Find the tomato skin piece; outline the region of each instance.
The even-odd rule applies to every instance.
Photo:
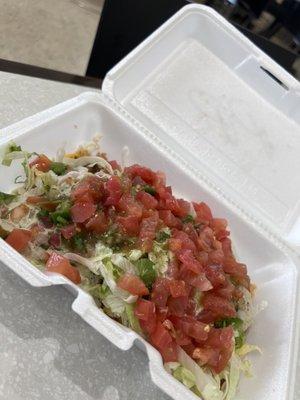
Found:
[[[172,342],[172,338],[170,334],[166,328],[161,324],[163,323],[158,322],[156,326],[155,330],[150,336],[150,340],[153,345],[160,350],[165,348]]]
[[[69,260],[67,259],[63,256],[55,252],[52,252],[46,264],[46,271],[51,272],[59,273],[59,274],[63,275],[73,282],[73,283],[78,284],[81,282],[81,279],[79,271],[74,267],[70,264]]]
[[[26,249],[28,245],[28,244],[32,238],[32,234],[30,231],[22,229],[14,228],[9,234],[6,238],[5,241],[12,247],[17,251],[20,252]]]
[[[66,226],[62,228],[61,229],[61,233],[63,237],[67,240],[71,239],[76,233],[76,226],[75,224],[71,224]]]
[[[76,223],[82,223],[92,217],[96,210],[96,205],[90,202],[86,201],[84,202],[78,202],[73,205],[70,210],[71,213],[72,221]]]
[[[42,172],[48,172],[50,169],[51,165],[51,161],[48,157],[43,154],[41,154],[31,162],[29,164],[30,168],[35,167],[36,167],[36,169]]]
[[[187,296],[187,292],[185,282],[182,280],[180,280],[170,279],[168,283],[169,285],[171,296],[174,298]]]
[[[93,232],[97,234],[101,234],[105,233],[108,227],[108,221],[106,215],[102,212],[98,212],[93,216],[86,222],[85,226],[88,231]]]
[[[117,285],[119,287],[127,291],[133,295],[141,296],[148,295],[149,291],[142,280],[138,277],[134,275],[129,274],[125,274],[118,280]]]
[[[122,194],[122,187],[121,183],[120,178],[116,176],[112,176],[106,183],[105,188],[108,194],[104,204],[107,206],[114,205],[112,206],[117,206],[119,201],[120,201]]]

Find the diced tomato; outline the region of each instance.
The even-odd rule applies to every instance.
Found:
[[[180,239],[170,238],[168,241],[168,246],[171,251],[175,253],[182,249],[182,243]]]
[[[136,177],[137,176],[141,177],[147,184],[151,184],[155,183],[156,175],[151,169],[135,164],[133,165],[124,169],[124,173],[131,177],[132,179]]]
[[[136,195],[136,199],[141,202],[146,209],[156,209],[158,204],[158,202],[155,197],[148,193],[144,191],[139,191]]]
[[[212,293],[220,297],[224,298],[228,300],[232,300],[234,292],[235,292],[235,287],[227,277],[225,283],[221,286],[215,289],[214,289]]]
[[[50,236],[49,243],[50,245],[56,249],[59,249],[61,246],[61,235],[58,233],[54,233]]]
[[[200,233],[198,240],[198,246],[199,250],[203,250],[207,252],[214,250],[214,240],[215,242],[213,231],[211,228],[207,227],[205,227]]]
[[[157,211],[152,213],[149,217],[143,219],[140,226],[139,240],[142,247],[144,251],[151,251],[153,242],[154,238],[155,240],[157,225],[158,227],[159,216],[158,218],[158,213]]]
[[[96,215],[91,217],[85,225],[86,229],[91,232],[93,232],[97,234],[102,234],[107,231],[108,225],[108,221],[106,216],[102,211],[101,213],[100,211],[96,213]]]
[[[222,240],[222,248],[224,255],[226,258],[232,256],[231,240],[228,238],[226,238]]]
[[[207,364],[211,359],[211,361],[215,359],[216,351],[216,349],[213,349],[209,347],[198,347],[193,351],[192,358],[195,359],[200,365],[204,365]],[[219,355],[219,350],[217,350],[217,351]]]
[[[134,312],[136,316],[139,320],[147,321],[150,318],[155,315],[155,304],[151,301],[143,299],[138,299]]]
[[[101,200],[104,194],[104,187],[102,182],[100,178],[96,176],[89,176],[80,182],[79,182],[74,189],[71,194],[71,199],[76,202],[81,201],[86,201],[86,197],[84,196],[89,196],[90,200],[97,203]]]
[[[168,282],[168,280],[164,278],[157,278],[153,285],[152,289],[151,298],[154,303],[159,307],[165,307],[167,303],[167,300],[170,294]]]
[[[82,223],[92,217],[96,210],[96,205],[90,202],[78,202],[73,205],[70,210],[73,222],[78,223]]]
[[[106,183],[105,188],[108,194],[107,199],[106,197],[105,205],[108,206],[110,205],[117,206],[119,202],[122,195],[122,187],[121,183],[120,178],[116,176],[112,176]]]
[[[116,160],[113,160],[109,161],[109,163],[113,169],[113,170],[117,170],[121,171],[121,167],[120,166]]]
[[[209,263],[218,264],[222,264],[224,261],[224,254],[222,249],[217,249],[219,250],[214,250],[209,253]]]
[[[194,319],[194,320],[190,318],[182,318],[181,322],[180,323],[182,331],[187,335],[200,342],[207,340],[208,336],[208,333],[210,329],[209,325],[205,324]]]
[[[127,216],[123,217],[121,216],[117,216],[116,220],[117,222],[121,227],[124,233],[129,235],[132,236],[136,236],[139,234],[140,220],[138,217],[134,216]]]
[[[170,343],[165,347],[160,349],[160,352],[165,363],[170,362],[176,362],[178,359],[178,348],[175,340],[171,340],[173,341]]]
[[[183,345],[181,346],[186,353],[191,357],[192,357],[193,353],[196,348],[196,346],[192,343],[191,343],[187,345]]]
[[[161,171],[157,171],[156,173],[154,186],[155,186],[156,189],[162,187],[166,185],[166,177],[165,173]]]
[[[170,210],[176,216],[181,218],[187,215],[189,213],[187,212],[186,211],[186,203],[183,199],[177,200],[174,196],[170,196],[170,197],[166,199],[166,208]]]
[[[204,271],[203,267],[202,266],[198,260],[195,257],[190,249],[183,249],[185,250],[180,250],[177,255],[178,259],[190,270],[197,274],[198,274]]]
[[[48,200],[41,196],[28,196],[26,200],[27,203],[30,204],[38,204],[42,202],[46,201]]]
[[[149,291],[142,280],[138,277],[134,275],[129,274],[125,274],[119,279],[117,283],[118,287],[127,291],[133,295],[141,296],[148,295]]]
[[[180,231],[174,229],[172,232],[172,237],[181,241],[181,248],[184,249],[189,249],[193,251],[194,252],[198,251],[197,250],[195,243],[191,240],[187,233]]]
[[[70,264],[69,260],[67,259],[63,256],[57,253],[53,252],[52,252],[46,264],[46,271],[51,272],[59,273],[59,274],[63,275],[76,284],[80,284],[81,280],[80,274],[78,270]]]
[[[169,309],[169,314],[172,315],[180,317],[184,316],[185,314],[186,309],[188,305],[188,300],[189,300],[187,296],[185,296],[181,297],[173,298],[175,297],[169,297],[168,302],[167,300],[167,305]]]
[[[135,217],[141,218],[143,213],[143,208],[141,204],[137,202],[132,195],[128,193],[124,193],[121,198],[117,205],[119,210],[126,212],[128,216],[137,216]]]
[[[208,310],[202,310],[201,312],[197,314],[197,320],[204,323],[212,323],[216,320],[215,315],[212,311]]]
[[[180,277],[187,283],[192,286],[201,290],[202,291],[207,291],[212,290],[213,286],[209,280],[207,278],[204,273],[195,274],[195,273],[191,271],[184,268],[182,268],[180,273]]]
[[[226,281],[225,274],[222,267],[219,265],[210,265],[205,267],[205,272],[206,276],[209,280],[215,289],[216,288],[222,286],[225,282]]]
[[[219,373],[227,366],[228,362],[231,357],[234,346],[234,332],[232,326],[220,329],[216,329],[212,328],[206,343],[206,347],[207,346],[216,350],[215,351],[219,350],[218,357],[210,357],[207,364],[212,368],[215,373]]]
[[[164,322],[166,320],[168,313],[168,307],[157,307],[156,316],[158,321]]]
[[[75,224],[71,224],[66,226],[61,229],[61,233],[64,238],[68,240],[73,237],[76,233],[76,226]]]
[[[184,346],[188,345],[192,343],[192,339],[187,335],[180,330],[177,330],[176,333],[176,341],[179,346]]]
[[[206,203],[202,202],[200,203],[193,203],[194,208],[197,215],[196,220],[197,223],[208,223],[211,221],[213,217],[211,211],[209,207]]]
[[[236,316],[236,312],[234,307],[233,304],[226,299],[223,298],[209,293],[206,293],[203,298],[202,302],[204,309],[208,310],[215,314],[216,317],[234,317]]]
[[[19,252],[25,250],[32,237],[32,233],[30,231],[22,229],[13,229],[6,238],[5,241],[12,247]]]
[[[135,309],[135,314],[139,320],[141,328],[146,332],[149,334],[153,333],[156,327],[156,325],[155,304],[152,302],[147,300],[141,299],[140,298],[137,302]]]
[[[237,262],[234,258],[235,257],[227,257],[224,262],[224,271],[232,276],[235,280],[237,282],[248,289],[250,288],[250,280],[247,274],[247,269],[246,265]]]
[[[150,336],[151,343],[157,348],[160,350],[165,348],[172,342],[172,338],[170,334],[166,328],[161,324],[163,323],[158,322],[155,330]]]
[[[30,167],[36,167],[36,169],[42,172],[48,172],[50,169],[51,165],[51,161],[48,157],[43,154],[41,154],[31,162],[29,164]]]
[[[180,280],[170,279],[168,283],[169,283],[170,292],[172,297],[174,297],[174,298],[187,296],[186,284],[185,283],[183,280]]]
[[[160,210],[159,212],[159,216],[160,218],[168,227],[173,228],[181,229],[182,225],[182,222],[176,217],[173,214],[170,210]]]
[[[29,213],[29,207],[24,204],[21,204],[13,209],[10,213],[10,219],[15,223],[17,223],[24,217]]]

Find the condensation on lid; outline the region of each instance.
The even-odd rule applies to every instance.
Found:
[[[207,8],[196,5],[184,8],[181,17],[168,22],[114,68],[105,79],[103,87],[104,92],[119,102],[124,108],[147,128],[165,140],[177,153],[181,154],[228,197],[266,225],[272,231],[294,244],[300,244],[300,173],[300,118],[300,84],[264,54],[213,11],[207,14]]]

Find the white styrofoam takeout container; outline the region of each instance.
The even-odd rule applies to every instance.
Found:
[[[107,74],[103,86],[103,92],[84,94],[4,129],[0,145],[0,154],[11,139],[26,148],[54,156],[57,150],[66,143],[68,150],[91,139],[96,133],[103,133],[103,148],[111,158],[119,159],[124,145],[129,145],[131,161],[147,165],[153,169],[166,171],[168,181],[180,196],[193,200],[203,200],[211,206],[214,215],[228,218],[238,258],[247,264],[252,280],[258,285],[257,302],[268,301],[268,308],[257,317],[249,332],[248,341],[263,348],[263,356],[253,356],[255,375],[252,379],[242,378],[237,398],[248,400],[292,400],[294,391],[295,365],[297,355],[299,302],[298,293],[299,284],[300,206],[299,199],[300,179],[294,172],[300,168],[300,90],[299,83],[215,12],[207,7],[192,5],[182,9]],[[0,260],[33,286],[66,285],[76,296],[72,306],[73,310],[120,349],[128,350],[135,342],[148,353],[151,376],[154,382],[174,399],[197,399],[194,395],[165,371],[159,353],[135,333],[112,320],[96,307],[91,297],[62,276],[42,273],[1,240],[0,247]],[[14,163],[12,168],[0,167],[1,189],[7,191],[13,188],[14,177],[22,171],[20,165]],[[276,81],[265,70],[276,76]]]

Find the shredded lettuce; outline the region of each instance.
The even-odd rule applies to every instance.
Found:
[[[110,311],[114,314],[118,316],[121,316],[123,312],[124,313],[126,305],[126,303],[121,298],[116,296],[112,294],[108,294],[102,301],[105,306],[110,309]]]
[[[138,249],[134,249],[130,251],[128,257],[130,261],[136,261],[142,257],[143,253],[141,250]]]
[[[196,385],[196,379],[194,374],[186,368],[182,366],[179,366],[174,370],[173,375],[176,379],[183,383],[184,385],[190,389],[191,388]]]
[[[138,273],[139,276],[148,288],[151,288],[156,278],[156,273],[154,263],[147,258],[141,258],[135,262],[135,265],[137,269]]]
[[[134,313],[134,306],[131,304],[126,304],[125,309],[125,320],[126,318],[128,322],[128,326],[134,330],[136,332],[140,334],[142,333],[142,331],[138,320]]]
[[[237,356],[238,354],[241,358],[242,357],[246,355],[251,352],[256,351],[258,351],[261,355],[262,353],[262,351],[258,346],[245,343],[241,348],[240,348],[236,350]]]
[[[158,273],[161,274],[165,273],[167,271],[169,260],[169,254],[167,249],[165,248],[164,243],[161,243],[154,241],[152,251],[148,253],[148,257],[150,261],[151,261],[155,264],[155,268]]]
[[[205,371],[180,347],[178,347],[178,360],[183,367],[187,369],[193,374],[194,374],[197,388],[201,394],[204,400],[223,400],[223,394],[218,384],[210,372]]]

